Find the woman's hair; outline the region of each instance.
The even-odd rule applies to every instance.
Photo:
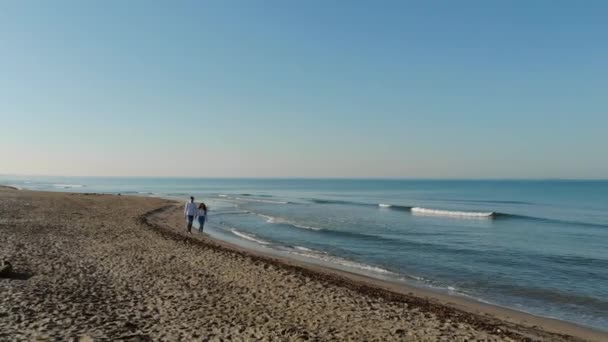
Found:
[[[202,202],[200,203],[198,208],[200,209],[204,209],[205,211],[207,210],[207,206],[203,203]]]

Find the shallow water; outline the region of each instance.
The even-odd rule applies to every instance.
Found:
[[[203,200],[211,207],[207,231],[218,237],[338,265],[343,268],[381,277],[415,282],[417,286],[426,286],[541,315],[557,318],[608,330],[608,181],[457,181],[401,180],[291,180],[132,178],[54,178],[1,176],[0,183],[30,189],[60,191],[117,193],[183,199],[191,195]]]

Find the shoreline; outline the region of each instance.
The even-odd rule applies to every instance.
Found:
[[[496,330],[514,328],[520,333],[528,334],[527,329],[537,330],[540,328],[543,332],[554,333],[566,338],[572,336],[591,341],[599,341],[608,340],[608,331],[604,331],[594,328],[554,318],[541,316],[468,298],[443,293],[399,282],[381,279],[370,276],[333,267],[329,264],[321,265],[300,260],[282,255],[278,255],[258,249],[249,248],[213,237],[206,233],[202,236],[196,233],[191,236],[183,236],[186,238],[214,244],[218,247],[264,260],[300,272],[311,272],[321,275],[330,281],[342,286],[347,286],[363,293],[378,295],[389,300],[403,300],[417,305],[424,306],[431,310],[445,313],[448,317],[454,314],[443,311],[445,307],[476,316],[483,316],[478,324],[487,329]],[[158,209],[145,215],[156,215],[160,212],[167,210],[181,211],[181,202],[175,201],[174,205]],[[143,216],[141,220],[154,229],[165,230],[170,229],[147,221]],[[487,316],[492,316],[491,320],[487,321]],[[171,233],[180,234],[177,232],[171,231]]]
[[[183,219],[181,215],[181,203],[173,200],[136,196],[119,196],[103,194],[93,196],[89,193],[47,192],[24,190],[16,191],[0,185],[0,200],[4,200],[2,191],[12,200],[34,202],[39,198],[55,199],[77,218],[68,218],[65,224],[69,225],[78,220],[96,226],[94,241],[103,242],[106,249],[96,253],[95,258],[112,259],[106,251],[111,251],[121,243],[115,240],[99,241],[109,239],[102,229],[118,236],[125,234],[144,234],[150,230],[153,236],[145,235],[150,243],[162,243],[172,246],[169,251],[184,247],[183,256],[191,259],[193,254],[202,253],[211,254],[223,264],[234,259],[243,260],[234,265],[240,268],[236,274],[252,286],[257,286],[265,280],[255,273],[278,269],[285,276],[308,280],[298,286],[308,287],[311,283],[324,285],[321,293],[329,292],[328,303],[332,303],[334,292],[353,291],[346,299],[357,301],[379,301],[380,307],[395,306],[407,308],[401,315],[412,312],[419,317],[403,321],[403,317],[392,323],[391,337],[384,336],[388,341],[407,330],[397,326],[411,321],[418,325],[435,321],[458,325],[458,329],[444,336],[454,337],[457,331],[473,329],[488,335],[474,335],[489,340],[547,340],[570,341],[584,340],[597,341],[608,340],[608,332],[550,318],[543,317],[447,294],[438,293],[400,283],[394,283],[362,275],[251,249],[205,235],[188,235],[183,232]],[[124,205],[136,204],[132,219],[142,232],[126,230],[114,218],[106,220],[102,219],[91,220],[81,216],[76,209],[83,202],[95,204],[100,203],[109,208],[125,209]],[[420,331],[412,330],[418,337],[438,333],[436,328],[419,328]],[[42,224],[55,224],[51,216],[57,214],[51,211],[42,216]],[[319,309],[302,297],[295,296],[311,309]],[[91,232],[80,228],[74,236],[85,236]],[[387,330],[367,330],[371,334],[386,334]],[[180,270],[178,276],[197,276]],[[154,282],[163,277],[162,273],[150,278]],[[280,285],[271,285],[271,290],[280,292]],[[11,214],[15,218],[16,230],[21,216]],[[132,263],[130,254],[126,254],[124,262]],[[297,293],[298,287],[290,288],[287,293]],[[0,311],[0,328],[5,316]],[[33,236],[31,232],[21,237],[27,239]],[[142,213],[138,206],[149,208]],[[166,258],[166,254],[160,254],[156,258]],[[362,305],[353,304],[352,311]],[[233,299],[222,296],[223,300],[233,301]],[[209,265],[209,258],[201,265]],[[319,335],[327,337],[335,335]],[[19,229],[16,234],[22,234]]]

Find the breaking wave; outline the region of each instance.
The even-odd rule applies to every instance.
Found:
[[[353,205],[368,206],[371,204],[356,202],[349,201],[335,200],[334,200],[314,199],[308,199],[312,202],[318,204],[336,204]]]
[[[376,273],[388,275],[392,275],[396,274],[392,272],[383,268],[367,264],[357,262],[319,252],[306,248],[302,249],[299,245],[294,248],[300,251],[293,251],[289,253],[303,257],[308,258],[315,259],[323,262],[328,264],[332,264],[352,269],[363,271]]]
[[[378,203],[378,207],[385,209],[395,210],[402,211],[407,211],[412,209],[412,207],[400,205],[396,205],[380,203],[379,205]]]
[[[398,205],[387,203],[376,203],[378,204],[338,200],[309,198],[307,200],[317,204],[334,204],[360,206],[385,210],[404,211],[416,216],[432,216],[459,219],[511,219],[530,220],[538,222],[575,225],[594,227],[608,227],[607,223],[597,223],[577,221],[570,221],[532,216],[505,213],[493,211],[472,211],[456,210],[436,209],[402,205]],[[325,230],[321,228],[312,227],[295,223],[286,219],[266,217],[269,223],[278,223],[289,224],[299,228],[318,230]],[[226,195],[218,195],[220,196],[245,201],[263,202],[281,204],[294,204],[294,202],[289,202],[259,199],[235,197],[237,198],[231,198]]]
[[[418,207],[415,207],[411,209],[412,214],[416,215],[431,216],[444,216],[460,218],[491,218],[496,214],[493,212],[480,212],[458,211],[440,210],[434,209],[430,209]]]
[[[255,196],[257,197],[259,195],[243,194],[240,195],[245,197],[234,197],[224,194],[218,194],[217,197],[233,200],[252,202],[266,203],[279,204],[290,204],[290,202],[286,201],[274,200],[255,198],[251,198],[251,196]],[[258,197],[271,197],[273,196],[267,195],[262,195]]]
[[[53,187],[58,188],[81,188],[86,186],[82,184],[66,184],[58,183],[56,184],[52,184]]]
[[[268,245],[271,243],[269,242],[261,239],[252,234],[248,234],[237,230],[233,228],[229,230],[235,235],[241,238],[264,245]]]
[[[240,200],[254,202],[266,203],[283,204],[288,204],[291,202],[284,201],[268,200],[262,199],[244,198],[240,197],[236,197],[233,199]]]
[[[264,194],[253,194],[247,193],[243,193],[239,195],[249,197],[251,196],[256,197],[273,197],[272,195]]]
[[[301,246],[294,246],[294,250],[295,249],[306,252],[315,252],[314,250]]]
[[[265,219],[267,223],[279,224],[283,224],[292,226],[298,228],[314,230],[318,231],[322,230],[322,228],[305,225],[293,222],[284,218],[271,216],[262,214],[255,214]]]
[[[394,210],[408,210],[412,208],[409,206],[399,205],[380,203],[381,204],[366,203],[349,201],[337,200],[314,199],[310,199],[311,202],[318,204],[332,204],[351,205],[360,206],[373,207],[377,207]]]

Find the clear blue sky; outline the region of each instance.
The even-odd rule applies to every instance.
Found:
[[[237,1],[4,1],[0,3],[0,173],[63,175],[174,176],[507,178],[608,178],[608,1]]]

